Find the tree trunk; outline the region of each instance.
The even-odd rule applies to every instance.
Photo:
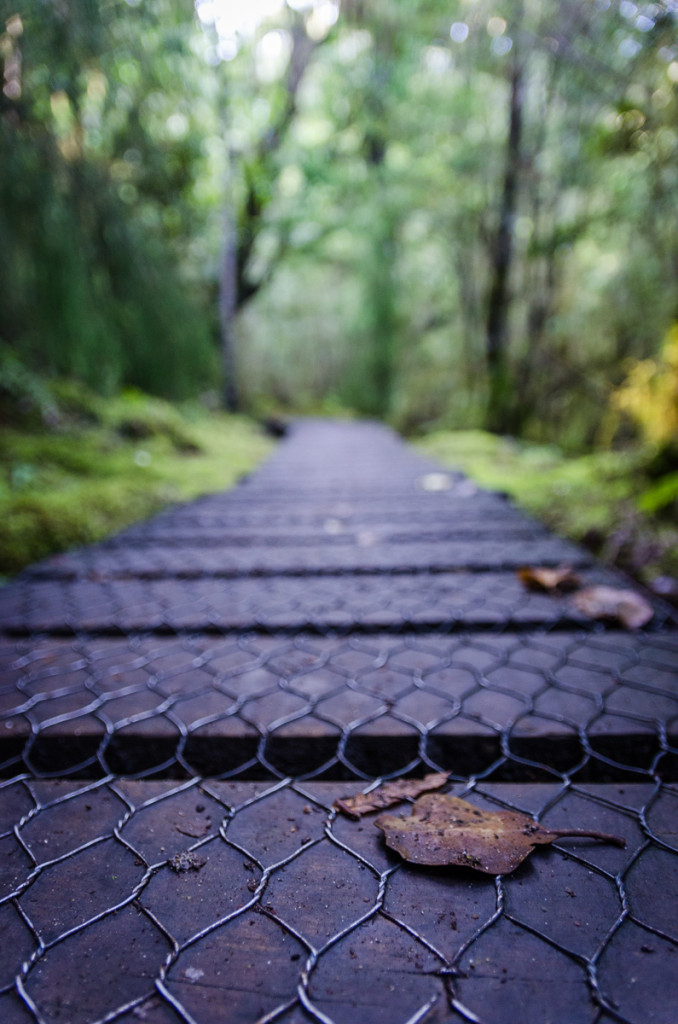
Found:
[[[396,50],[395,26],[383,26],[375,38],[372,68],[363,106],[369,117],[363,141],[364,158],[375,188],[375,221],[369,266],[364,269],[365,295],[369,328],[369,349],[366,362],[367,378],[366,413],[384,419],[391,409],[395,368],[396,294],[394,275],[397,253],[397,215],[389,199],[385,161],[388,143],[389,88],[391,83]]]
[[[369,312],[370,336],[370,350],[367,362],[370,391],[370,404],[366,411],[380,418],[385,418],[390,411],[393,391],[395,360],[394,352],[396,329],[396,297],[394,277],[394,268],[396,257],[396,237],[394,220],[388,211],[383,211],[380,226],[375,238],[370,266],[365,270],[366,296]]]
[[[230,412],[237,412],[241,408],[237,382],[236,349],[235,341],[238,281],[238,237],[231,211],[227,209],[224,216],[224,239],[219,286],[219,317],[221,338],[222,406]]]
[[[241,405],[237,378],[236,323],[238,313],[272,275],[276,259],[256,282],[248,278],[247,269],[262,226],[264,214],[274,189],[262,191],[258,179],[263,178],[268,184],[274,179],[276,171],[272,160],[281,145],[296,114],[300,86],[317,44],[307,36],[302,19],[298,19],[292,30],[292,51],[284,85],[285,95],[276,119],[269,125],[248,160],[230,150],[226,194],[227,207],[224,214],[224,235],[219,286],[219,312],[222,380],[221,395],[222,404],[228,411],[238,411]],[[237,170],[244,175],[245,198],[242,216],[229,205],[229,193]],[[228,108],[225,96],[223,121],[225,140],[229,138]],[[281,243],[279,255],[285,247]]]
[[[486,350],[489,390],[486,420],[488,429],[498,433],[509,432],[511,427],[512,382],[508,364],[508,319],[511,299],[509,281],[514,249],[514,238],[521,154],[523,119],[523,64],[517,55],[513,64],[510,84],[509,127],[503,188],[498,226],[491,253],[491,280],[488,300]]]

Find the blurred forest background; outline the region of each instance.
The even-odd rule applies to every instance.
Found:
[[[55,546],[100,535],[105,526],[56,522],[44,513],[44,496],[62,471],[86,477],[126,458],[137,489],[168,454],[210,455],[205,408],[264,415],[305,412],[356,413],[386,420],[433,452],[506,489],[528,488],[536,510],[605,553],[670,590],[677,567],[675,519],[678,484],[678,3],[598,0],[196,0],[1,0],[0,189],[0,416],[4,425],[2,501],[17,522],[36,522],[50,541],[0,558],[7,572]],[[592,499],[585,494],[574,527],[560,519],[568,495],[593,487],[604,501],[591,521]],[[203,484],[172,490],[160,473],[155,502],[195,493]],[[74,468],[73,432],[83,439],[89,423],[93,447]],[[251,431],[252,461],[265,451]],[[23,535],[18,525],[9,543],[14,550]]]

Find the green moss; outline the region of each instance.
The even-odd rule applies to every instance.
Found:
[[[127,389],[119,395],[105,403],[102,412],[102,422],[125,438],[136,440],[165,436],[179,450],[198,451],[200,446],[188,420],[186,412],[180,412],[178,408],[163,400],[147,396],[135,389]]]
[[[59,407],[58,426],[52,429],[13,429],[5,432],[0,442],[0,510],[5,526],[0,541],[0,573],[13,574],[40,557],[78,545],[91,543],[170,504],[231,487],[271,452],[272,444],[255,424],[245,418],[209,413],[198,407],[182,408],[134,392],[107,403],[101,399]],[[143,425],[139,432],[120,430],[131,418]]]
[[[55,402],[49,386],[43,379],[25,367],[13,350],[0,339],[0,420],[3,424],[15,422],[20,422],[28,426],[38,426],[53,419],[56,414]]]
[[[568,457],[555,446],[537,446],[479,431],[441,431],[429,435],[417,444],[421,451],[448,466],[461,470],[482,486],[506,492],[520,505],[560,534],[589,545],[597,554],[647,580],[663,574],[674,574],[678,568],[678,530],[650,516],[651,501],[643,498],[646,485],[644,473],[646,454],[642,449],[600,452],[578,457]],[[658,503],[668,495],[654,495]]]

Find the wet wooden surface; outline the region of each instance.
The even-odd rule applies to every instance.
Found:
[[[589,622],[565,598],[527,593],[514,572],[525,561],[549,566],[568,560],[588,582],[624,583],[592,562],[588,554],[553,537],[505,501],[418,458],[393,435],[374,424],[301,423],[262,470],[234,491],[169,511],[95,548],[48,559],[0,592],[0,871],[0,1017],[11,1024],[92,1024],[105,1020],[167,1024],[344,1022],[530,1024],[674,1024],[678,982],[675,901],[678,891],[678,633],[667,609],[656,603],[654,620],[639,634]],[[625,849],[574,838],[537,851],[509,877],[493,878],[464,869],[418,868],[399,861],[369,817],[355,821],[337,814],[331,804],[387,775],[416,776],[439,769],[453,773],[447,789],[483,807],[523,810],[550,827],[596,828],[624,836]]]

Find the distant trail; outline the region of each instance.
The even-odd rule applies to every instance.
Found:
[[[520,566],[573,565],[586,581],[619,585],[619,578],[498,496],[422,458],[384,426],[305,419],[294,425],[269,462],[234,490],[173,508],[96,546],[43,560],[0,592],[0,837],[8,855],[4,895],[17,894],[19,905],[0,903],[13,937],[0,1002],[2,1020],[93,1023],[111,1014],[123,1024],[195,1024],[330,1021],[340,1024],[460,1024],[465,1020],[514,1024],[516,1006],[536,1022],[603,1024],[591,994],[629,1021],[668,1020],[676,1003],[678,932],[662,895],[678,878],[675,785],[678,780],[678,634],[660,603],[648,630],[635,634],[585,621],[568,598],[529,593],[515,574]],[[331,801],[383,777],[442,770],[473,800],[542,813],[550,826],[597,828],[627,836],[626,851],[570,839],[538,856],[497,889],[492,878],[401,868],[370,823],[335,819]]]
[[[582,618],[552,599],[526,594],[513,570],[525,564],[590,566],[590,555],[551,534],[498,496],[481,491],[460,475],[446,474],[412,452],[390,431],[374,424],[307,421],[297,424],[275,456],[246,483],[232,491],[171,510],[96,547],[51,558],[33,568],[4,597],[2,623],[11,633],[140,631],[289,629],[401,629],[411,625],[451,629],[505,625],[564,627],[581,624]]]

